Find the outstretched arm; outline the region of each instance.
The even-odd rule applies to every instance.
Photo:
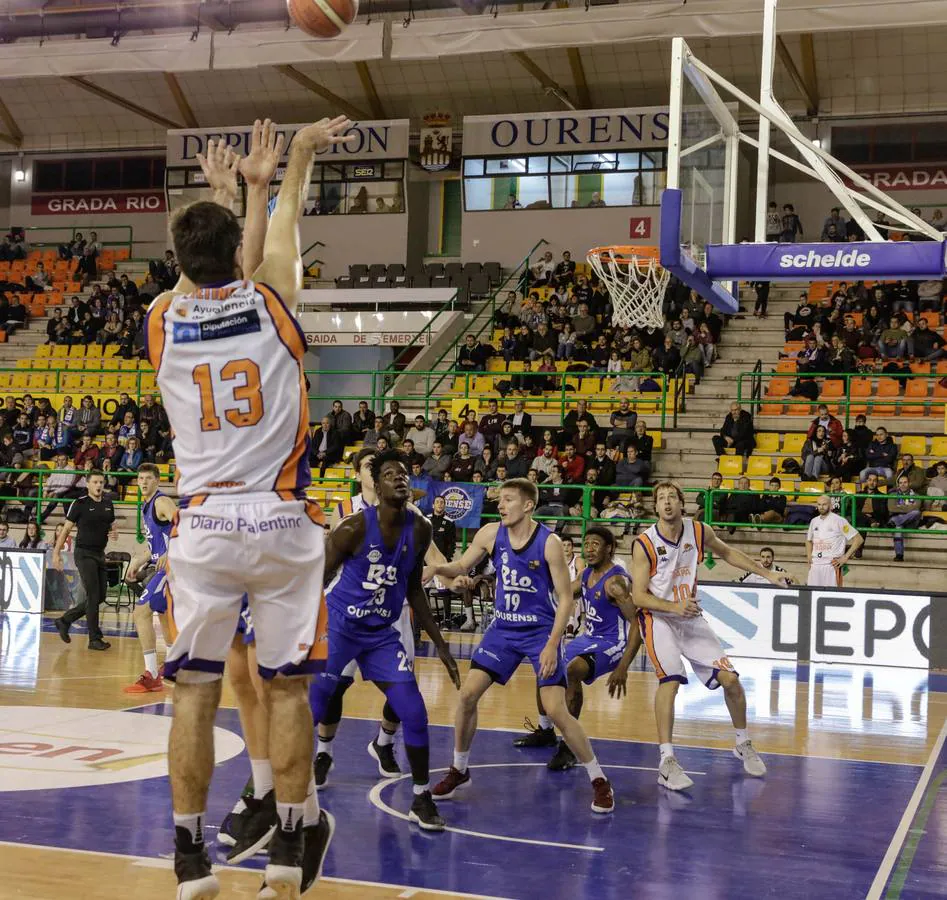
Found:
[[[270,285],[279,293],[290,312],[295,312],[298,292],[302,285],[302,267],[298,221],[309,192],[314,153],[331,145],[343,143],[350,138],[345,133],[352,124],[346,117],[340,116],[330,120],[326,118],[297,132],[291,144],[287,166],[278,197],[276,207],[270,220],[266,235],[263,262],[253,276],[253,280]]]
[[[477,533],[471,543],[458,560],[434,566],[434,574],[444,579],[454,579],[464,576],[492,552],[497,531],[499,526],[494,522],[481,528]],[[459,588],[467,585],[458,585]]]
[[[247,185],[246,211],[243,232],[242,266],[245,274],[253,273],[258,269],[264,258],[264,246],[267,227],[267,212],[269,200],[269,187],[277,169],[282,154],[284,138],[269,118],[261,123],[258,118],[254,123],[249,156],[239,161],[239,170]]]
[[[764,568],[756,561],[738,549],[729,545],[719,538],[710,526],[704,524],[704,544],[706,549],[717,554],[721,558],[735,567],[752,572],[766,579],[777,586],[787,586],[788,582],[786,576]]]
[[[415,526],[415,538],[418,551],[414,568],[409,577],[407,592],[407,598],[419,623],[431,639],[455,687],[459,690],[461,681],[457,665],[433,617],[422,583],[422,573],[425,555],[431,543],[432,528],[427,519],[418,516]]]

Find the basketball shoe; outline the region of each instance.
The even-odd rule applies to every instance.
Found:
[[[323,752],[318,752],[313,764],[314,776],[315,782],[317,789],[323,788],[327,783],[328,776],[331,770],[334,766],[334,759],[329,753]]]
[[[236,864],[248,859],[262,849],[268,846],[279,825],[276,810],[275,793],[271,789],[261,800],[251,797],[243,799],[247,809],[241,814],[242,826],[237,833],[233,834],[234,844],[227,856],[228,863]]]
[[[416,794],[409,812],[409,821],[417,823],[421,829],[428,831],[444,831],[446,826],[444,820],[439,813],[430,791],[426,791],[421,794]]]
[[[553,771],[564,771],[572,768],[577,765],[577,759],[563,739],[560,739],[558,748],[556,753],[553,757],[547,764],[547,768]]]
[[[254,792],[252,775],[245,785],[237,802],[231,812],[226,815],[218,830],[217,843],[229,847],[233,847],[239,837],[243,834],[245,822],[249,815],[249,808],[245,802],[247,798],[252,798]]]
[[[220,886],[217,877],[213,874],[206,846],[202,843],[195,845],[186,829],[178,828],[176,832],[176,842],[174,868],[178,883],[176,900],[211,900],[220,894]]]
[[[513,741],[514,746],[524,748],[547,747],[556,747],[557,741],[554,728],[547,728],[535,727],[529,718],[525,718],[524,726],[528,733],[518,738]]]
[[[767,770],[765,765],[757,752],[753,747],[751,741],[748,740],[734,747],[734,755],[743,761],[745,772],[754,777],[763,777]]]
[[[661,760],[658,775],[658,784],[672,791],[684,791],[693,786],[694,782],[684,771],[674,756],[668,756]]]
[[[460,788],[467,785],[471,782],[471,777],[469,771],[462,773],[451,765],[447,775],[432,789],[433,796],[442,800],[447,800],[452,799],[456,791]]]
[[[145,671],[134,684],[123,688],[123,692],[129,694],[139,694],[151,692],[164,692],[164,684],[160,674],[156,677],[152,676],[149,672]]]
[[[269,862],[266,867],[264,881],[257,896],[259,900],[299,900],[303,878],[304,843],[302,826],[300,825],[292,831],[277,828],[269,845]]]
[[[302,865],[303,874],[300,893],[304,893],[320,878],[325,858],[335,830],[335,818],[325,810],[321,810],[318,824],[303,828],[303,839],[304,845]]]
[[[613,790],[608,780],[603,777],[598,777],[592,782],[593,794],[594,794],[591,806],[592,811],[599,814],[609,814],[613,812],[614,808],[614,797]]]
[[[395,758],[393,744],[383,745],[378,744],[376,737],[369,745],[367,749],[369,754],[378,764],[378,770],[380,775],[384,778],[391,778],[400,776],[402,772]]]

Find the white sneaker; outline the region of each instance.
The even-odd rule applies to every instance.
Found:
[[[761,758],[753,746],[750,739],[734,747],[733,752],[735,756],[743,761],[745,773],[754,777],[763,777],[767,771],[766,767]]]
[[[684,791],[693,786],[694,782],[684,771],[674,756],[667,756],[661,762],[658,774],[658,784],[672,791]]]

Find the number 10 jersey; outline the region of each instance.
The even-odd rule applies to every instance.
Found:
[[[704,558],[704,524],[689,518],[683,518],[683,528],[679,540],[675,543],[662,536],[656,522],[638,537],[637,541],[645,552],[650,562],[649,592],[660,599],[681,603],[697,595],[697,581],[698,569]],[[670,614],[654,611],[655,616],[676,618]]]
[[[268,492],[298,493],[311,485],[309,462],[308,402],[303,367],[307,341],[298,323],[277,294],[267,286],[247,280],[216,287],[201,288],[188,295],[164,295],[149,307],[145,324],[146,352],[156,372],[158,385],[173,430],[175,457],[180,473],[179,493],[184,496]]]

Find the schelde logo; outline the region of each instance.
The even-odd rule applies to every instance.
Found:
[[[48,707],[9,707],[0,707],[0,720],[5,724],[0,739],[0,792],[61,789],[138,781],[167,775],[167,745],[171,722],[170,716],[132,712]],[[236,734],[218,727],[214,732],[216,763],[220,764],[238,755],[245,745]]]
[[[445,514],[450,520],[455,522],[465,517],[471,510],[473,506],[473,500],[467,492],[460,488],[450,488],[439,495],[445,500],[446,507]]]
[[[808,253],[784,254],[780,256],[779,265],[782,269],[793,268],[867,268],[872,262],[871,254],[861,249],[853,250],[840,250],[834,253],[825,253],[811,248]]]

